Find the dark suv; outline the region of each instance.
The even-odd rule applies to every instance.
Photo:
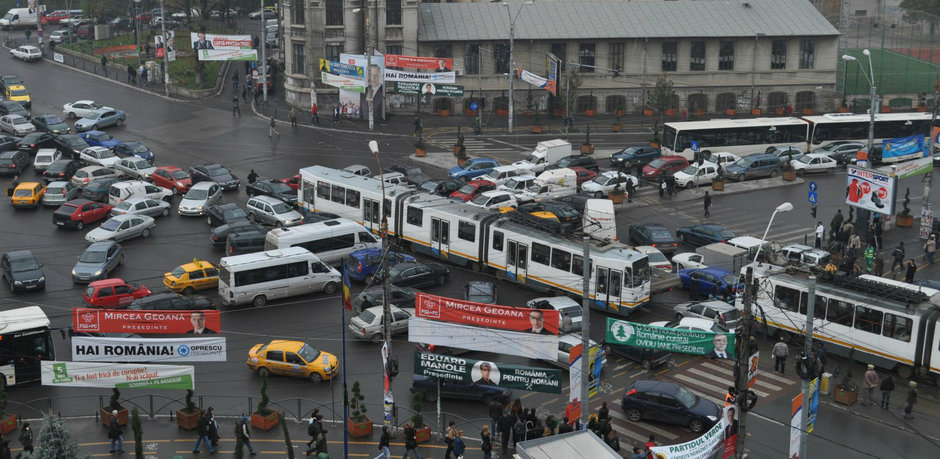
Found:
[[[37,260],[29,250],[22,250],[20,251],[13,251],[5,253],[0,260],[0,269],[4,278],[8,283],[13,292],[35,290],[44,290],[45,284],[45,279],[42,267]]]
[[[265,239],[267,231],[248,231],[244,232],[231,233],[227,236],[225,252],[226,256],[257,252],[264,250]]]
[[[498,401],[502,404],[506,404],[511,399],[513,391],[511,389],[488,385],[476,384],[460,384],[444,380],[440,380],[440,397],[445,398],[471,400],[479,400],[487,407],[493,400]],[[420,394],[427,402],[435,402],[438,397],[438,387],[436,378],[417,375],[413,375],[412,392]]]
[[[700,397],[679,384],[665,381],[649,380],[637,380],[623,397],[621,406],[627,419],[632,422],[637,422],[644,419],[687,426],[693,432],[697,433],[705,431],[717,422],[721,415],[721,410],[714,402]]]
[[[135,300],[129,305],[127,309],[134,310],[198,310],[217,309],[211,300],[206,297],[199,295],[184,296],[173,292],[163,292],[154,294]]]
[[[571,155],[560,159],[555,163],[546,166],[545,170],[550,170],[562,168],[581,167],[596,172],[600,171],[596,160],[590,156],[580,155]]]
[[[23,171],[30,163],[30,155],[24,151],[12,150],[0,153],[0,175],[20,175]]]
[[[47,184],[54,181],[69,181],[78,169],[82,168],[82,163],[77,160],[61,159],[52,163],[45,171],[42,176],[43,181]]]
[[[612,166],[625,169],[629,169],[633,168],[638,164],[646,164],[654,159],[659,158],[661,154],[661,150],[648,145],[644,146],[636,146],[628,147],[612,154],[610,160]]]

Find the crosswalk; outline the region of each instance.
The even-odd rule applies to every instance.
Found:
[[[498,160],[504,163],[510,163],[523,158],[530,150],[524,147],[500,140],[491,138],[483,138],[470,135],[465,135],[464,145],[468,156],[473,157],[490,157]],[[429,143],[438,148],[448,151],[452,151],[453,146],[457,141],[456,134],[449,135],[435,136],[429,139]]]

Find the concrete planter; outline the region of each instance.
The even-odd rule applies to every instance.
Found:
[[[904,228],[912,227],[914,218],[913,215],[897,215],[895,219],[897,227],[906,227]]]
[[[191,432],[197,428],[199,419],[203,414],[202,410],[196,409],[191,412],[184,410],[176,410],[177,423],[179,427]]]
[[[0,435],[5,435],[11,432],[14,432],[17,428],[17,419],[16,415],[11,413],[7,413],[0,417]]]

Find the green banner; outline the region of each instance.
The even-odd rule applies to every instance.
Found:
[[[562,373],[560,369],[548,369],[510,365],[488,361],[480,361],[472,359],[415,351],[414,368],[414,374],[438,378],[454,383],[463,384],[476,384],[496,386],[513,389],[557,394],[561,393],[561,381]]]
[[[712,358],[718,358],[735,359],[735,333],[720,333],[704,331],[679,329],[647,325],[609,318],[607,320],[606,342],[643,348],[649,348],[689,354],[702,355]]]
[[[430,83],[412,82],[406,82],[397,81],[389,83],[394,93],[407,94],[428,94],[442,96],[464,96],[464,87],[459,85]]]

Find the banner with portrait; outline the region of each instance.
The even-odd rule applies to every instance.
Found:
[[[385,81],[401,81],[408,82],[431,83],[455,83],[456,74],[452,71],[448,72],[431,73],[413,72],[408,72],[389,69],[385,69],[384,74]]]
[[[721,333],[706,331],[677,329],[630,322],[611,318],[607,318],[606,342],[642,348],[647,348],[705,356],[711,358],[735,359],[735,333]]]
[[[711,428],[698,438],[680,444],[660,446],[654,446],[649,448],[651,455],[657,459],[712,459],[717,453],[721,452],[724,444],[724,440],[725,426],[724,422],[716,422]]]
[[[370,60],[364,55],[341,53],[338,64],[361,68],[365,77],[365,87],[361,92],[340,87],[339,96],[339,108],[341,116],[345,118],[359,119],[364,120],[368,118],[368,114],[370,99],[372,106],[374,119],[384,119],[384,87],[385,81],[383,77],[384,68],[384,55],[376,51]],[[367,92],[365,88],[372,88]],[[331,65],[330,69],[335,70]]]
[[[252,39],[250,35],[224,35],[190,32],[190,41],[192,44],[192,49],[201,50],[243,49],[244,50],[253,49]]]
[[[414,375],[426,376],[457,384],[474,384],[495,386],[513,389],[557,394],[561,393],[561,370],[513,365],[431,353],[415,351],[414,368]]]
[[[464,93],[464,86],[458,85],[409,82],[390,82],[390,88],[393,93],[406,94],[427,94],[441,96],[463,97]]]
[[[100,333],[169,334],[192,334],[215,335],[220,331],[220,312],[216,310],[179,311],[175,310],[137,310],[117,309],[73,308],[73,330],[77,332]]]
[[[556,310],[533,309],[522,307],[513,307],[471,302],[441,296],[418,292],[415,301],[416,309],[415,316],[431,320],[460,324],[547,335],[559,335],[560,313]]]
[[[453,58],[429,57],[425,57],[388,54],[385,57],[385,67],[409,68],[433,70],[440,72],[449,70],[453,70]]]

